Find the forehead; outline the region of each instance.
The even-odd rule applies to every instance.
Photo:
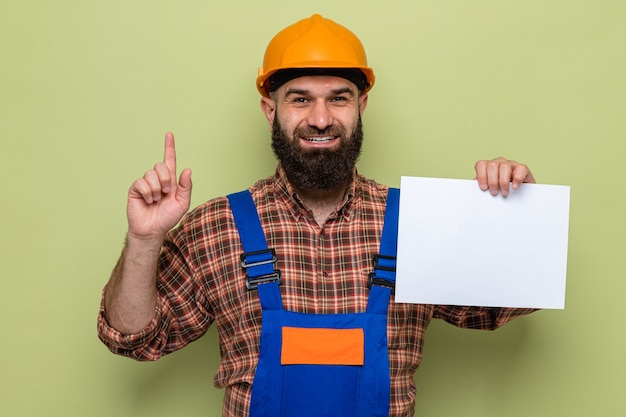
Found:
[[[339,91],[350,91],[353,95],[358,95],[358,89],[356,85],[350,81],[341,77],[325,75],[314,75],[310,76],[305,76],[296,78],[289,81],[282,85],[278,90],[279,94],[284,94],[295,91],[306,92],[312,94],[328,94],[335,93]]]

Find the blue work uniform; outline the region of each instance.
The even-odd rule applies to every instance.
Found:
[[[252,387],[250,417],[387,417],[389,413],[390,391],[390,379],[387,336],[387,312],[391,293],[395,283],[395,267],[399,198],[399,190],[390,188],[379,254],[375,255],[373,271],[370,275],[370,292],[366,311],[361,313],[341,314],[307,314],[284,310],[279,286],[282,281],[280,271],[275,269],[276,252],[268,247],[255,206],[248,191],[232,194],[228,197],[243,247],[242,266],[246,271],[246,285],[248,290],[257,290],[262,309],[262,321],[259,360]]]

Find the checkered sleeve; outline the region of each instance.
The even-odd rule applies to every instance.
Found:
[[[479,307],[463,306],[439,305],[435,307],[433,318],[442,319],[449,323],[462,328],[484,330],[494,330],[502,326],[515,318],[532,313],[535,309],[511,308],[501,308]]]
[[[123,334],[110,326],[106,319],[104,303],[104,295],[106,288],[103,292],[98,320],[98,335],[102,342],[114,353],[142,361],[152,361],[180,349],[204,334],[213,320],[213,315],[206,308],[206,300],[203,285],[192,268],[193,263],[188,260],[186,239],[188,226],[184,221],[181,226],[169,233],[163,246],[159,263],[157,280],[158,298],[154,317],[147,327],[135,334]]]
[[[104,295],[106,291],[106,286],[102,295],[100,309],[97,322],[98,328],[98,335],[100,339],[111,352],[121,355],[131,357],[137,360],[154,360],[158,359],[159,355],[146,355],[143,351],[142,347],[147,346],[151,340],[155,337],[159,327],[159,321],[158,319],[161,315],[161,309],[160,302],[157,306],[154,317],[147,327],[136,333],[130,334],[123,334],[111,326],[108,322],[106,318],[104,303]]]

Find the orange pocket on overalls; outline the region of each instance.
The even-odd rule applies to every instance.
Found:
[[[364,365],[364,333],[362,329],[303,328],[291,327],[282,327],[282,336],[281,364],[286,365],[306,364],[315,365]]]

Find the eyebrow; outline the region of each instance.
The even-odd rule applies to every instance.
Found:
[[[309,90],[291,88],[285,92],[285,97],[286,97],[293,94],[301,95],[305,95],[309,94]]]
[[[347,93],[353,96],[355,95],[353,89],[349,87],[342,87],[344,88],[334,89],[336,90],[331,90],[335,95],[339,95],[342,94]]]

